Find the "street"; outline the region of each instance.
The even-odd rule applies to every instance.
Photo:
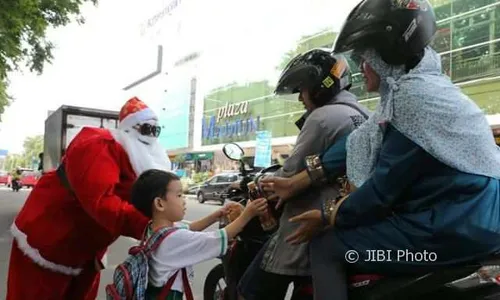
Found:
[[[6,286],[9,256],[12,238],[10,234],[9,229],[17,213],[22,206],[30,190],[24,189],[17,193],[5,187],[0,187],[0,285],[0,299],[5,299]],[[98,299],[105,299],[104,287],[112,281],[113,272],[116,265],[123,261],[126,257],[128,249],[135,243],[131,239],[122,237],[112,244],[108,251],[106,268],[101,275],[101,284]],[[187,209],[186,220],[195,220],[208,214],[221,207],[221,206],[214,202],[207,202],[203,204],[199,204],[193,197],[187,197]],[[203,299],[203,285],[205,277],[212,267],[219,262],[215,259],[210,261],[199,264],[194,267],[195,273],[195,280],[192,288],[195,299]],[[215,224],[211,227],[216,228],[218,224]]]

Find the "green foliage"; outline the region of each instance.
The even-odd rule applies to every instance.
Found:
[[[22,145],[24,149],[22,154],[9,154],[6,158],[4,166],[7,171],[11,171],[17,167],[22,167],[29,168],[33,167],[34,159],[38,164],[38,157],[39,153],[43,152],[43,135],[36,135],[38,136],[27,137]]]
[[[4,169],[9,172],[13,171],[16,167],[21,166],[23,166],[24,162],[23,161],[22,155],[18,154],[9,154],[5,159],[4,165]]]
[[[191,178],[187,177],[182,177],[180,181],[181,181],[182,189],[184,193],[186,193],[191,185],[193,184],[193,180]]]
[[[204,182],[209,179],[209,173],[207,172],[198,172],[192,175],[192,179],[193,183],[197,184],[200,183]]]
[[[180,154],[176,155],[172,161],[173,162],[177,163],[181,163],[185,162],[186,158],[186,155],[184,154]]]
[[[32,72],[42,73],[45,62],[50,63],[53,57],[52,53],[53,45],[46,37],[46,32],[49,27],[57,27],[66,25],[75,19],[80,24],[85,22],[80,13],[80,8],[83,3],[90,2],[97,5],[97,0],[1,0],[0,6],[0,115],[3,111],[5,106],[9,104],[11,99],[7,94],[8,81],[7,78],[8,72],[18,70],[21,64],[25,64]]]
[[[8,82],[6,79],[2,80],[0,78],[0,122],[1,120],[1,115],[2,115],[4,111],[6,106],[8,106],[11,100],[12,100],[7,93]]]

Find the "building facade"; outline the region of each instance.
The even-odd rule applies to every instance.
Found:
[[[438,27],[438,31],[431,45],[441,56],[443,72],[483,109],[487,114],[496,114],[500,112],[500,1],[494,0],[431,0],[435,11]],[[378,99],[375,94],[367,93],[364,87],[362,77],[358,73],[354,78],[353,90],[363,102],[370,107],[374,107]]]
[[[432,46],[442,57],[443,71],[488,114],[500,114],[500,1],[492,0],[432,0],[438,22],[438,30]],[[277,97],[273,95],[274,82],[261,81],[240,85],[230,85],[211,91],[204,96],[204,102],[202,132],[202,149],[215,148],[226,142],[239,142],[251,147],[257,130],[271,131],[274,145],[292,144],[298,132],[294,122],[304,113],[304,109],[295,96]],[[289,54],[290,58],[294,55],[318,47],[330,48],[335,37],[335,33],[331,31],[324,31],[311,36],[307,36],[298,42],[296,49]],[[352,92],[357,95],[361,102],[373,109],[379,99],[377,93],[368,93],[365,89],[362,75],[352,66],[354,74]],[[286,59],[280,66],[285,65]]]
[[[236,20],[221,20],[220,27],[214,25],[218,19],[212,17],[203,32],[199,25],[205,15],[199,5],[205,5],[208,10],[213,4],[203,1],[169,0],[150,12],[150,18],[141,25],[141,32],[152,46],[162,51],[162,60],[155,66],[151,65],[151,72],[126,84],[131,95],[143,96],[158,114],[163,128],[160,141],[170,154],[173,161],[179,164],[192,165],[196,169],[210,169],[213,162],[222,164],[225,159],[221,152],[223,143],[236,142],[242,146],[249,155],[254,155],[256,131],[269,131],[272,136],[273,151],[277,156],[290,153],[298,132],[295,123],[305,111],[302,104],[297,100],[297,95],[275,97],[274,90],[280,70],[296,55],[314,48],[331,48],[336,35],[332,30],[305,29],[299,28],[294,31],[315,33],[302,36],[289,50],[283,49],[281,60],[276,58],[276,76],[263,76],[242,81],[232,80],[231,74],[223,75],[219,68],[226,64],[238,64],[225,61],[225,54],[231,52],[233,47],[245,47],[244,40],[234,40],[227,46],[223,38],[211,43],[212,36],[228,36],[228,22],[244,31],[244,26],[236,24]],[[438,32],[431,46],[441,55],[444,72],[489,115],[500,114],[500,0],[431,0],[438,20]],[[352,66],[354,75],[351,91],[367,106],[372,109],[377,105],[378,95],[366,92],[361,74]],[[286,16],[278,16],[283,8],[276,3],[275,13],[269,13],[269,19],[279,19],[274,28],[266,28],[281,33],[290,26],[280,24]],[[275,51],[282,45],[271,41],[261,47]],[[226,84],[205,84],[215,77],[224,77]],[[205,55],[210,47],[223,53],[218,56]],[[318,18],[321,26],[328,26],[331,18]],[[312,16],[330,10],[318,6]],[[245,58],[255,60],[254,64],[265,64],[258,58]],[[231,10],[230,1],[226,1],[224,9]],[[246,30],[250,40],[254,28]],[[312,0],[311,6],[321,2]],[[192,15],[192,11],[198,11],[199,15]]]
[[[252,149],[257,131],[267,131],[271,132],[275,149],[280,149],[279,153],[290,152],[291,147],[278,147],[282,145],[293,144],[299,131],[295,123],[305,111],[302,103],[298,102],[298,95],[275,96],[274,92],[275,83],[267,80],[249,82],[245,84],[232,84],[210,91],[203,96],[202,132],[201,147],[205,149],[213,149],[220,148],[220,145],[229,142],[237,142]],[[335,35],[332,31],[324,30],[315,34],[303,37],[297,44],[295,48],[285,55],[279,66],[280,70],[296,55],[314,48],[331,48]]]

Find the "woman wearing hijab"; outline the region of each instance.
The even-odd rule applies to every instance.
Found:
[[[311,210],[292,219],[303,224],[288,240],[292,243],[302,243],[314,236],[310,245],[311,266],[313,277],[315,299],[348,299],[343,268],[349,250],[359,253],[359,260],[351,265],[357,272],[385,274],[389,275],[431,271],[435,268],[478,261],[500,251],[500,152],[485,116],[476,104],[453,85],[449,78],[442,74],[440,56],[428,46],[436,30],[435,15],[428,0],[364,0],[352,10],[338,37],[333,50],[338,53],[351,51],[362,67],[368,90],[380,92],[381,100],[372,116],[348,137],[335,143],[324,155],[308,159],[310,179],[307,175],[297,175],[293,184],[296,188],[319,182],[319,172],[335,177],[346,171],[348,179],[357,188],[349,196],[336,201],[327,201],[321,210]],[[371,259],[369,250],[392,250],[393,255],[379,261]],[[398,250],[416,254],[429,254],[425,260],[417,261],[410,256],[396,257]],[[266,183],[278,189],[284,182],[280,180]],[[318,231],[326,227],[322,233],[315,236]]]

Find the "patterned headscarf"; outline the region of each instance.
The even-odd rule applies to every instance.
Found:
[[[350,181],[359,187],[370,177],[375,167],[382,144],[385,125],[389,123],[405,136],[421,147],[436,159],[453,168],[468,173],[500,178],[500,148],[496,145],[489,125],[485,116],[478,106],[455,86],[448,77],[442,74],[440,56],[428,46],[420,63],[407,73],[403,66],[391,66],[385,63],[374,50],[366,51],[360,55],[376,72],[381,79],[380,90],[381,100],[374,113],[368,120],[349,136],[347,143],[347,174]]]

